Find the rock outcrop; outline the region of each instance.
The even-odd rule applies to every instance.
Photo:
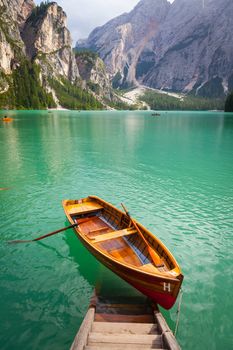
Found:
[[[231,34],[233,29],[232,14],[233,16],[233,2],[228,0],[176,0],[173,4],[158,35],[154,38],[151,51],[155,53],[153,66],[142,79],[143,83],[149,86],[167,90],[183,92],[186,93],[192,91],[196,94],[206,96],[219,97],[231,89],[231,82],[233,75],[233,42]]]
[[[129,13],[118,17],[110,21],[102,27],[98,27],[91,33],[84,46],[88,48],[93,49],[97,52],[104,61],[108,68],[109,72],[114,79],[115,85],[124,86],[133,85],[137,85],[136,76],[136,66],[140,55],[148,43],[156,34],[160,30],[160,25],[163,21],[170,7],[170,3],[166,0],[143,0]]]
[[[215,97],[223,95],[233,88],[233,40],[231,35],[233,28],[233,0],[176,0],[171,4],[166,0],[141,0],[138,4],[130,13],[117,17],[101,27],[96,28],[82,46],[97,51],[106,64],[116,86],[134,85],[138,83],[159,89],[186,93],[191,91],[196,94]]]
[[[31,59],[35,59],[36,61],[41,67],[45,75],[57,77],[62,76],[73,82],[79,77],[78,69],[76,64],[74,55],[72,51],[72,42],[70,33],[67,27],[67,20],[66,15],[62,8],[53,2],[39,8],[35,8],[27,19],[23,28],[21,35],[25,44],[27,56]]]
[[[20,56],[25,54],[24,44],[21,37],[20,32],[20,27],[27,17],[34,6],[33,2],[30,0],[0,0],[0,68],[1,72],[7,75],[11,74],[14,68],[18,61]]]
[[[82,80],[86,82],[86,86],[90,88],[94,93],[101,97],[106,99],[111,100],[112,96],[112,91],[110,79],[108,73],[106,72],[106,68],[104,62],[99,58],[97,54],[83,51],[85,52],[76,53],[76,60],[80,75]]]
[[[9,81],[8,77],[10,77],[14,69],[18,66],[20,61],[20,57],[25,56],[25,48],[20,33],[20,27],[24,21],[25,21],[33,7],[35,6],[32,0],[0,0],[0,94],[5,93],[9,88]]]

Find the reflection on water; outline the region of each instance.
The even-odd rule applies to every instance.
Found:
[[[197,339],[202,339],[201,345],[203,349],[229,349],[232,343],[231,320],[232,309],[231,294],[232,278],[231,274],[233,241],[232,234],[233,190],[232,186],[233,166],[233,115],[221,113],[161,112],[161,118],[152,118],[150,112],[30,112],[23,111],[15,113],[14,123],[6,125],[0,124],[0,188],[9,187],[9,191],[0,191],[1,200],[0,223],[0,290],[1,328],[0,349],[51,349],[51,344],[56,349],[68,348],[82,320],[95,286],[104,294],[133,295],[137,292],[97,262],[80,243],[71,230],[59,234],[37,243],[8,246],[5,240],[34,238],[67,225],[61,204],[62,199],[83,197],[93,193],[120,207],[121,201],[128,207],[132,214],[162,240],[172,252],[182,267],[185,276],[178,339],[184,349],[201,349]],[[173,330],[176,317],[176,307],[164,314]]]

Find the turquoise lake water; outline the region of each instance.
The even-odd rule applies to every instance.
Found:
[[[10,188],[0,193],[0,350],[54,349],[59,350],[68,349],[84,316],[95,285],[110,293],[134,295],[134,290],[98,263],[81,245],[71,230],[35,243],[10,245],[5,242],[12,239],[30,239],[68,225],[61,204],[62,199],[84,197],[90,194],[95,194],[119,207],[121,202],[125,204],[133,216],[160,238],[172,252],[179,263],[185,276],[178,334],[177,338],[183,349],[216,349],[231,350],[233,342],[232,324],[233,252],[233,114],[210,112],[161,112],[161,117],[152,117],[150,112],[42,112],[21,111],[9,113],[15,116],[12,123],[0,123],[0,188]],[[169,311],[163,312],[171,328],[175,328],[177,304]]]

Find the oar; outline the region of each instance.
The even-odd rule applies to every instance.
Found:
[[[152,249],[142,233],[137,224],[132,218],[125,206],[121,203],[122,206],[126,214],[130,219],[133,225],[143,240],[146,245],[150,256],[156,267],[161,267],[165,265],[159,256],[154,250],[153,247]]]
[[[29,242],[38,241],[48,237],[56,234],[74,227],[78,226],[78,223],[76,223],[71,225],[60,229],[49,233],[44,235],[31,240],[15,240],[9,241],[7,242],[11,244],[18,243],[25,243]]]

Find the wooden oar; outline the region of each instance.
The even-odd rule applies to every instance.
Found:
[[[162,260],[159,256],[149,244],[142,233],[137,224],[132,218],[125,206],[124,206],[122,202],[121,204],[126,214],[130,219],[133,225],[137,231],[138,233],[141,237],[146,245],[150,256],[152,260],[156,267],[160,267],[164,266],[164,264]]]
[[[49,233],[42,236],[36,238],[32,240],[16,240],[8,241],[9,244],[20,243],[25,243],[29,242],[38,241],[48,237],[56,234],[74,227],[78,226],[78,223],[76,223],[71,225],[55,231]]]

